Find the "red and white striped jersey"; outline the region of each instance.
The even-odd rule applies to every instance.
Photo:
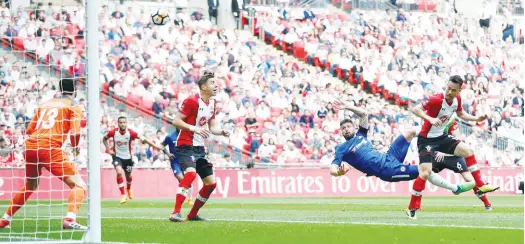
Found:
[[[431,117],[440,119],[442,123],[440,126],[433,126],[430,122],[425,120],[423,124],[422,128],[419,135],[428,138],[435,138],[441,136],[445,134],[444,130],[447,125],[447,122],[456,111],[462,111],[461,97],[458,94],[451,103],[447,102],[443,93],[442,93],[431,96],[427,101],[424,101],[421,105],[424,111],[425,110],[427,115]]]
[[[119,128],[116,128],[111,130],[106,134],[106,138],[113,138],[113,148],[115,152],[116,156],[122,159],[131,159],[131,145],[132,141],[139,138],[140,137],[137,132],[133,130],[128,128],[125,132],[120,132]]]
[[[200,94],[196,94],[185,99],[182,104],[180,109],[180,113],[186,116],[183,121],[198,128],[201,127],[209,129],[208,122],[215,118],[216,107],[216,103],[214,99],[210,99],[207,103],[200,97]],[[204,146],[204,138],[201,136],[190,131],[185,130],[181,130],[177,139],[177,146]]]

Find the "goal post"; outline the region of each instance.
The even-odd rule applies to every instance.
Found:
[[[101,140],[100,131],[100,101],[99,48],[99,20],[98,16],[101,6],[101,0],[84,0],[86,21],[86,36],[87,40],[86,44],[87,58],[87,108],[88,150],[88,208],[88,228],[83,237],[83,241],[87,243],[101,243],[101,162],[100,164],[101,157],[100,144]]]
[[[2,80],[4,106],[0,112],[0,137],[2,141],[0,148],[0,214],[3,216],[15,195],[18,200],[21,192],[24,200],[23,205],[18,203],[13,206],[21,206],[15,214],[5,217],[10,219],[10,229],[0,229],[0,243],[20,242],[25,243],[101,243],[101,133],[100,128],[101,104],[100,100],[99,13],[101,9],[101,0],[84,0],[80,4],[73,0],[50,0],[49,6],[37,5],[41,0],[31,4],[24,0],[9,0],[6,4],[1,1],[0,11],[5,12],[6,7],[20,5],[22,14],[31,25],[29,27],[22,24],[21,31],[24,35],[12,31],[10,36],[5,35],[0,38],[0,72],[5,79]],[[35,112],[37,107],[52,98],[58,90],[58,81],[64,78],[78,79],[76,101],[80,102],[85,99],[87,123],[81,123],[87,130],[80,141],[80,156],[73,153],[68,139],[60,149],[65,153],[62,160],[72,162],[87,185],[86,194],[80,211],[74,213],[68,211],[68,198],[71,191],[66,184],[46,170],[42,170],[36,190],[29,194],[27,189],[24,153],[26,148],[25,141],[25,132],[29,123],[36,113],[40,115],[37,126],[45,119],[44,123],[54,123],[56,116],[44,112]],[[64,217],[77,218],[80,224],[87,226],[87,230],[62,230]],[[74,21],[65,21],[65,15],[72,12],[84,12],[75,17]],[[17,122],[8,124],[3,119],[4,115],[16,116]],[[14,22],[14,18],[1,18],[11,26]],[[72,71],[72,62],[79,67],[77,71]],[[55,11],[58,4],[62,11]],[[12,11],[10,15],[15,16],[18,12]],[[46,44],[53,44],[51,51]],[[33,26],[42,26],[40,30]],[[4,87],[12,87],[11,91]]]

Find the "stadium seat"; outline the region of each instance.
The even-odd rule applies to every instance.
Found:
[[[306,54],[304,48],[304,42],[302,41],[296,41],[293,46],[293,56],[300,60],[304,60],[306,56]]]
[[[150,111],[153,111],[153,103],[155,102],[146,99],[142,99],[142,102],[140,103],[141,107],[142,107]]]
[[[110,83],[106,82],[102,84],[102,91],[107,92],[109,91],[109,84]]]
[[[25,39],[16,37],[14,38],[13,39],[13,47],[17,50],[24,50],[24,40]]]
[[[142,99],[143,98],[137,95],[129,94],[127,98],[126,99],[127,102],[137,105],[141,104]]]

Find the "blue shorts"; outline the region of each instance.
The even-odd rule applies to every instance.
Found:
[[[387,152],[388,155],[394,157],[398,162],[403,163],[406,156],[408,152],[410,146],[410,142],[409,142],[405,139],[403,135],[399,135],[392,144]]]
[[[419,176],[418,167],[417,165],[405,165],[401,163],[392,164],[388,166],[381,171],[381,176],[378,177],[381,179],[387,182],[391,182],[408,181],[416,179]]]
[[[180,166],[180,160],[179,162],[178,158],[174,158],[176,159],[171,159],[170,162],[171,168],[173,172],[173,173],[176,177],[177,174],[183,174],[183,172]]]
[[[381,171],[381,175],[378,177],[385,181],[389,182],[408,181],[417,178],[419,174],[417,165],[404,165],[403,163],[409,149],[410,143],[405,139],[403,135],[399,135],[396,139],[392,144],[389,149],[387,153],[385,165]]]

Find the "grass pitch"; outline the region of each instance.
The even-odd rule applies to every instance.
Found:
[[[220,244],[247,243],[251,244],[266,243],[301,243],[349,243],[430,244],[434,243],[447,244],[472,244],[524,243],[524,219],[523,196],[490,197],[495,210],[487,213],[478,199],[473,196],[459,197],[425,197],[422,204],[423,210],[418,213],[418,220],[408,220],[404,212],[409,200],[408,197],[400,198],[296,198],[210,199],[199,214],[212,220],[208,222],[196,222],[174,223],[167,220],[172,210],[174,200],[133,199],[121,206],[117,200],[102,201],[103,242],[168,243],[207,243]],[[0,230],[0,241],[55,240],[81,239],[82,232],[61,230],[61,220],[66,210],[63,202],[51,201],[30,201],[15,217],[11,229]],[[191,206],[184,205],[183,213],[189,212]],[[86,223],[85,218],[79,218],[80,223]],[[85,208],[81,214],[87,213]],[[8,201],[0,204],[7,205]]]

